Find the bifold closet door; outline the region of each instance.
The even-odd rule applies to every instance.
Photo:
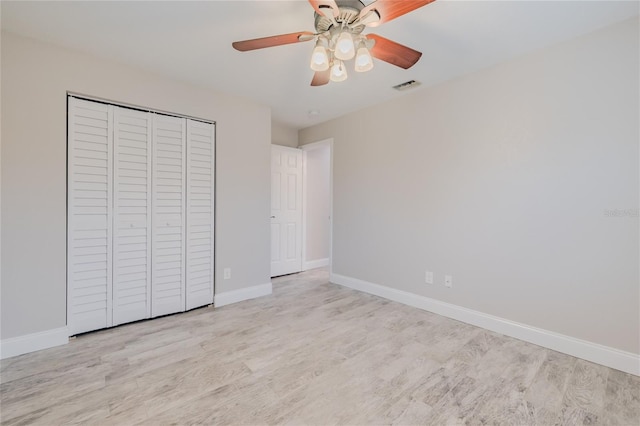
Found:
[[[68,97],[68,161],[67,306],[68,328],[72,335],[148,318],[179,312],[213,303],[214,287],[214,183],[215,128],[214,124]]]
[[[67,316],[70,335],[112,326],[112,219],[111,202],[112,194],[113,106],[78,99],[70,97],[68,107],[68,188],[67,271],[68,289]]]
[[[153,114],[126,108],[114,107],[114,186],[113,209],[114,214],[113,229],[113,325],[149,318],[151,314],[151,162],[152,120]]]
[[[213,303],[214,257],[214,178],[215,129],[213,124],[191,120],[187,120],[187,201],[186,224],[187,251],[186,258],[186,310]]]
[[[186,157],[185,153],[186,133],[186,119],[154,114],[153,119],[152,206],[152,285],[151,316],[155,317],[185,310],[185,254],[186,190]]]

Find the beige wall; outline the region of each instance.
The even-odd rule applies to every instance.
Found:
[[[216,293],[269,283],[269,239],[270,111],[267,107],[139,70],[8,34],[2,33],[1,109],[2,113],[2,189],[2,240],[1,339],[62,327],[66,324],[65,246],[66,242],[66,91],[72,91],[127,103],[214,120],[217,124]],[[222,280],[222,270],[225,266],[232,268],[232,280]]]
[[[639,191],[639,22],[634,19],[453,81],[301,131],[300,144],[334,137],[334,212],[333,269],[335,273],[415,293],[504,318],[630,352],[640,354],[639,233]],[[424,284],[425,269],[435,271],[436,285]],[[630,209],[625,217],[607,217],[607,210]],[[453,289],[443,287],[444,274],[453,274]]]
[[[296,148],[298,147],[298,130],[281,123],[272,120],[271,127],[271,140],[272,144],[280,145],[285,146]]]

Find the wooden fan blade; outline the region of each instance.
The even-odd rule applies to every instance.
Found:
[[[330,13],[336,18],[338,17],[340,13],[339,8],[335,1],[336,0],[309,0],[309,2],[313,7],[318,14],[330,18]],[[331,9],[331,13],[329,11]]]
[[[369,12],[374,11],[379,15],[380,19],[376,21],[369,23],[368,26],[375,27],[383,23],[390,21],[428,4],[436,0],[378,0],[373,3],[363,8],[360,13],[359,17],[364,18]]]
[[[305,32],[299,32],[254,39],[234,42],[231,44],[235,49],[242,52],[247,51],[282,45],[297,43],[311,40],[315,34],[311,32],[303,31]]]
[[[405,69],[412,67],[419,60],[422,55],[422,53],[413,49],[390,40],[375,34],[368,34],[367,38],[375,41],[374,45],[370,50],[370,54],[374,57],[381,60]]]
[[[330,79],[330,69],[325,70],[327,71],[319,71],[315,72],[314,76],[311,83],[311,86],[320,86],[328,84]]]

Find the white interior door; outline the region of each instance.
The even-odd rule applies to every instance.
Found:
[[[298,149],[272,145],[271,180],[271,277],[298,272],[302,271],[302,152]]]
[[[113,325],[149,318],[151,314],[151,178],[152,114],[127,108],[114,107],[114,188],[113,207],[114,211],[113,232]]]
[[[187,120],[187,177],[186,248],[186,310],[213,303],[214,279],[214,179],[214,157],[215,129],[214,124],[191,120]]]
[[[155,317],[185,310],[185,210],[186,206],[185,193],[186,163],[185,147],[186,133],[186,119],[154,114],[153,126],[152,205],[152,293],[151,316]]]
[[[68,101],[68,196],[67,267],[68,292],[67,315],[70,335],[111,326],[112,322],[112,212],[111,207],[112,187],[113,121],[113,106],[82,100],[70,97]]]

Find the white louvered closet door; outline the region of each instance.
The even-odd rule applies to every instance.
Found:
[[[114,188],[113,207],[114,211],[113,232],[113,325],[149,318],[151,314],[151,168],[152,114],[126,108],[114,107]]]
[[[213,303],[214,255],[214,159],[215,128],[213,124],[191,120],[187,120],[187,187],[186,236],[186,306],[187,310]]]
[[[152,225],[152,317],[178,312],[185,310],[185,254],[186,164],[185,148],[186,136],[186,119],[154,114],[153,130],[152,201],[153,210]]]
[[[67,245],[68,297],[67,309],[68,327],[71,335],[106,327],[112,326],[112,216],[110,203],[112,194],[112,122],[113,106],[81,100],[70,97],[68,101],[68,217]]]

